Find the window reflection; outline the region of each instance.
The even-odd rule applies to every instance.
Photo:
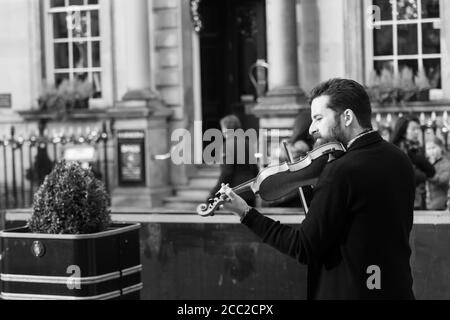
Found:
[[[400,55],[417,54],[418,52],[418,43],[417,28],[417,24],[408,24],[406,25],[398,25],[397,30],[398,28],[398,52]]]
[[[96,11],[91,11],[91,36],[93,37],[97,37],[100,35],[99,28],[99,21],[98,12]]]
[[[88,23],[87,12],[85,11],[74,11],[76,12],[68,13],[67,16],[67,23],[69,27],[72,31],[72,37],[77,38],[83,37],[87,37],[88,35]]]
[[[388,60],[384,61],[375,61],[374,64],[374,69],[379,77],[381,74],[383,70],[388,70],[392,75],[394,71],[394,65],[392,60]]]
[[[434,27],[434,23],[424,23],[422,26],[423,42],[422,40],[423,49],[423,53],[427,54],[440,53],[441,50],[440,45],[440,29]]]
[[[54,62],[55,68],[60,69],[69,68],[69,59],[68,44],[66,43],[57,43],[55,44],[54,45]]]
[[[373,5],[379,7],[381,11],[381,17],[380,17],[382,21],[388,20],[392,20],[392,0],[374,0],[373,3]]]
[[[83,3],[84,5],[83,0],[69,0],[69,5],[75,5],[79,6],[77,5],[83,5]]]
[[[440,6],[439,1],[441,0],[422,0],[422,18],[439,18],[440,16]]]
[[[93,67],[100,67],[100,42],[96,41],[94,42],[92,42],[92,63]]]
[[[73,78],[81,81],[82,82],[86,81],[87,79],[88,81],[88,73],[84,72],[77,72],[76,74],[75,72]]]
[[[424,69],[428,79],[429,79],[431,88],[437,88],[441,89],[442,87],[441,72],[441,63],[440,59],[424,59],[423,61]]]
[[[67,73],[59,73],[55,74],[55,86],[57,87],[65,80],[69,80],[69,74]]]
[[[74,43],[73,46],[74,64],[74,68],[87,68],[88,66],[87,42],[83,42],[81,43]]]
[[[392,55],[393,53],[393,30],[392,26],[381,26],[381,28],[379,29],[374,29],[374,54],[377,56],[388,55]]]
[[[55,39],[66,38],[68,37],[67,23],[66,20],[66,13],[55,13],[53,16],[53,34]]]
[[[418,5],[417,0],[397,0],[397,12],[398,10],[397,19],[400,20],[404,20],[417,19],[418,17]]]
[[[65,5],[65,1],[63,0],[51,0],[50,3],[50,7],[64,7]]]
[[[412,70],[414,76],[416,76],[418,72],[418,60],[414,59],[410,59],[408,60],[399,60],[398,65],[399,63],[399,71],[401,72],[406,68],[410,68],[408,69]]]

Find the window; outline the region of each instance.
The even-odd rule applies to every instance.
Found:
[[[47,3],[47,19],[46,23],[47,35],[47,76],[49,80],[53,80],[56,87],[65,79],[73,80],[77,79],[91,82],[94,88],[94,98],[102,98],[102,69],[101,48],[100,7],[99,0],[49,0]]]
[[[380,14],[373,24],[373,28],[366,33],[367,38],[366,45],[368,74],[373,69],[378,75],[385,69],[396,75],[400,74],[405,68],[409,68],[416,77],[419,73],[425,75],[432,89],[442,89],[442,79],[441,75],[442,63],[441,38],[441,17],[439,0],[370,0],[367,5],[372,5],[379,9]],[[442,90],[433,90],[437,93],[442,94]]]

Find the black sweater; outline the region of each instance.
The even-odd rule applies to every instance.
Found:
[[[241,222],[261,237],[264,242],[293,257],[301,263],[308,265],[308,299],[414,299],[411,270],[409,262],[411,252],[409,244],[409,237],[413,222],[414,184],[414,172],[407,155],[395,146],[383,140],[377,132],[358,138],[342,157],[327,165],[316,186],[308,214],[298,228],[287,226],[261,215],[257,210],[252,209]],[[369,289],[367,283],[373,273],[370,266],[376,266],[380,268],[381,289]]]

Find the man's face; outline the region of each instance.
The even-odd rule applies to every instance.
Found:
[[[312,123],[310,127],[309,132],[316,142],[316,146],[331,141],[337,141],[345,144],[347,143],[341,118],[341,116],[328,107],[330,97],[325,95],[326,96],[319,96],[312,101],[311,108],[311,113]]]

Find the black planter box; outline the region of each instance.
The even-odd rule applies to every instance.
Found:
[[[139,234],[140,224],[114,224],[106,231],[98,233],[81,235],[55,235],[30,233],[27,227],[8,230],[0,232],[0,250],[1,257],[0,270],[1,298],[18,300],[27,299],[95,300],[100,299],[139,299],[142,287],[141,276],[142,265],[140,263]]]

